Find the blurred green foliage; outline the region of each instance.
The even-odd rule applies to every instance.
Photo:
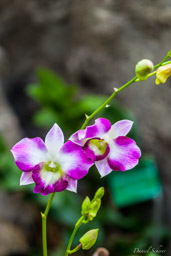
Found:
[[[40,109],[34,114],[33,119],[34,124],[39,126],[50,127],[56,122],[64,131],[68,133],[72,133],[81,127],[81,125],[85,118],[85,114],[89,115],[108,98],[103,95],[89,95],[81,96],[79,90],[78,86],[74,85],[67,85],[64,81],[51,71],[42,68],[37,70],[36,75],[37,79],[37,83],[29,85],[27,88],[27,94],[33,98],[40,105]],[[104,109],[99,115],[109,119],[113,123],[123,118],[134,119],[132,113],[122,106],[115,101],[113,101],[109,107]],[[133,133],[135,133],[137,129],[133,128]]]
[[[100,96],[101,97],[90,97],[92,96],[78,98],[78,87],[73,85],[68,86],[66,83],[52,72],[48,70],[44,69],[39,69],[36,73],[38,82],[35,84],[29,85],[27,89],[27,93],[41,105],[41,109],[35,114],[33,120],[36,125],[44,126],[48,127],[52,125],[56,122],[62,129],[68,132],[73,132],[76,128],[80,126],[83,119],[85,113],[89,113],[93,111],[96,107],[104,101],[104,97]]]
[[[18,171],[18,169],[14,163],[14,161],[12,155],[9,151],[8,147],[6,145],[1,135],[0,137],[0,187],[5,189],[9,191],[18,190],[19,188],[20,171]]]

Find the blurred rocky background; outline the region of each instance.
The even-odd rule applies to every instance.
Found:
[[[37,136],[36,130],[31,123],[31,117],[37,106],[25,93],[26,86],[35,80],[35,68],[40,67],[45,67],[54,71],[70,84],[79,84],[81,88],[81,94],[92,92],[92,93],[110,95],[114,87],[119,87],[133,77],[135,64],[144,57],[150,59],[155,63],[160,62],[171,48],[171,0],[144,0],[140,1],[134,0],[71,0],[31,0],[27,1],[19,0],[0,0],[0,131],[9,147],[10,147],[25,135],[30,136]],[[132,85],[117,96],[117,100],[125,107],[129,108],[134,114],[140,127],[142,148],[144,153],[153,153],[156,159],[163,188],[163,217],[168,226],[171,225],[171,185],[171,156],[171,79],[164,85],[156,86],[154,77],[147,81]],[[0,255],[27,255],[28,245],[27,237],[29,237],[27,225],[31,227],[33,220],[37,221],[37,210],[29,210],[29,206],[34,209],[33,205],[23,205],[23,199],[16,195],[10,199],[8,193],[1,191],[0,196],[0,203],[1,207],[0,214]],[[15,200],[20,204],[19,208],[26,217],[18,216]],[[167,245],[167,255],[171,255],[171,245]],[[5,243],[13,244],[4,250]],[[17,252],[14,247],[20,248],[22,243],[22,250]],[[21,233],[24,226],[26,234]],[[15,236],[20,238],[15,243]],[[4,231],[8,229],[9,235]],[[5,209],[9,214],[4,213]]]

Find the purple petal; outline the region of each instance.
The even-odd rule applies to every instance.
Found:
[[[34,189],[33,190],[34,193],[41,193],[44,189],[44,183],[42,182],[40,183],[35,185]]]
[[[23,172],[20,178],[20,185],[26,185],[34,183],[34,181],[32,177],[32,171],[28,172]]]
[[[97,168],[99,173],[100,173],[101,177],[103,177],[109,174],[109,172],[110,174],[112,170],[109,166],[108,161],[107,163],[107,158],[104,159],[100,161],[95,162],[95,164]]]
[[[104,118],[99,118],[95,120],[95,124],[91,126],[87,126],[84,133],[83,132],[81,133],[80,131],[79,136],[80,141],[81,139],[97,137],[101,138],[102,135],[106,133],[111,129],[111,125],[109,121],[110,120],[108,120]]]
[[[32,170],[34,166],[41,162],[46,161],[47,157],[47,150],[45,145],[42,139],[38,137],[30,139],[29,138],[25,138],[20,141],[15,145],[14,146],[11,151],[14,157],[16,165],[23,171],[28,171]]]
[[[68,190],[76,193],[77,191],[77,180],[73,179],[68,177],[68,185],[66,189]]]
[[[55,123],[48,133],[47,134],[45,140],[45,144],[48,150],[48,152],[53,159],[59,151],[62,146],[64,143],[64,136],[62,131],[59,126]]]
[[[125,171],[131,169],[137,165],[140,157],[141,156],[141,152],[139,148],[136,144],[134,140],[124,136],[121,136],[117,138],[110,143],[110,152],[108,158],[108,162],[111,169],[118,171]]]
[[[126,136],[131,129],[133,124],[133,122],[129,120],[122,120],[117,122],[113,125],[112,126],[109,132],[108,133],[108,134],[111,138],[112,139],[116,138],[120,136]]]
[[[32,177],[35,183],[38,184],[42,183],[42,179],[40,175],[40,171],[43,169],[44,163],[41,163],[37,165],[33,168],[32,175]],[[44,181],[43,183],[45,183]]]
[[[90,160],[86,158],[86,155],[82,147],[70,141],[67,141],[63,146],[60,152],[56,161],[60,164],[63,171],[70,177],[77,180],[82,178],[87,174],[89,169],[93,164]]]

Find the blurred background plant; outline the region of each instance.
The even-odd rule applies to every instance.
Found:
[[[73,85],[67,85],[66,82],[49,70],[41,68],[37,70],[36,74],[37,78],[37,84],[32,84],[27,87],[27,92],[29,96],[30,96],[40,104],[40,110],[35,113],[33,117],[33,123],[38,126],[44,126],[50,128],[56,121],[62,129],[66,132],[70,134],[76,131],[76,127],[79,128],[83,122],[85,118],[85,114],[89,115],[99,106],[105,101],[106,97],[103,95],[87,95],[81,96],[79,92],[79,86]],[[111,119],[112,122],[115,122],[125,117],[132,119],[133,117],[132,113],[120,106],[117,102],[113,101],[107,110],[103,110],[99,115]],[[137,129],[134,129],[134,136]]]

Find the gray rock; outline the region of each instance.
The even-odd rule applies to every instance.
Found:
[[[10,254],[15,255],[25,254],[28,253],[28,243],[25,237],[24,235],[23,237],[23,231],[16,225],[9,222],[0,222],[0,255],[7,256]]]
[[[15,193],[11,194],[0,190],[0,206],[1,204],[0,211],[0,255],[6,256],[11,255],[17,255],[21,254],[28,255],[30,248],[30,241],[34,239],[34,232],[36,224],[35,224],[37,219],[38,211],[33,205],[23,199],[23,195],[20,193]]]

